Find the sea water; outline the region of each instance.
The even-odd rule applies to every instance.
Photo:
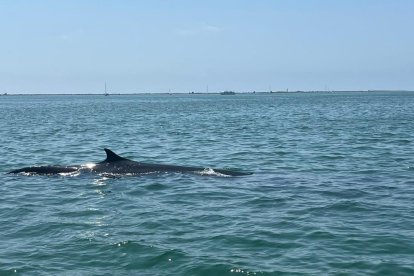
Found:
[[[333,275],[414,275],[414,93],[394,92],[349,92],[345,93],[292,93],[217,95],[46,95],[1,96],[0,103],[0,275]],[[122,156],[138,161],[179,165],[241,169],[254,172],[252,176],[226,177],[173,173],[119,177],[85,175],[71,176],[26,176],[5,174],[10,170],[32,165],[52,164],[65,165],[99,162],[105,159],[103,148],[109,148]]]

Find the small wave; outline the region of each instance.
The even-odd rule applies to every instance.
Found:
[[[239,273],[247,275],[257,275],[257,273],[255,272],[250,271],[245,269],[237,268],[234,268],[230,269],[230,272],[233,273]]]
[[[73,172],[62,173],[58,173],[59,176],[63,176],[67,177],[65,176],[71,177],[75,177],[80,175],[80,171],[78,170],[77,170]]]
[[[156,191],[166,189],[167,187],[167,186],[161,183],[152,183],[154,184],[150,184],[145,187],[148,190],[152,190]]]
[[[213,176],[225,177],[229,177],[231,176],[222,173],[216,172],[214,169],[210,168],[205,168],[204,170],[196,172],[196,173],[200,175]]]
[[[141,173],[100,173],[99,176],[109,179],[109,178],[113,178],[130,177],[134,176],[149,175],[158,173],[160,172],[143,172]]]
[[[49,173],[43,174],[45,173],[31,172],[19,172],[18,175],[29,176],[46,176],[53,177],[62,176],[66,177],[67,176],[72,177],[80,175],[80,171],[78,170],[72,172],[54,173]]]

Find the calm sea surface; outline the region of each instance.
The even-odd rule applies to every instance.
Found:
[[[0,275],[338,275],[414,275],[414,93],[361,93],[306,93],[225,96],[217,95],[121,95],[61,96],[0,96]],[[157,163],[240,169],[254,172],[252,176],[238,177],[206,176],[174,173],[115,178],[89,175],[69,176],[38,176],[6,175],[9,170],[36,164],[83,164],[105,160],[104,147],[133,160]]]

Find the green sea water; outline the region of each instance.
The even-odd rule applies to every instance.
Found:
[[[350,92],[346,93],[303,93],[212,95],[52,95],[1,96],[0,102],[0,275],[414,275],[414,92]],[[60,176],[27,176],[5,174],[10,170],[37,164],[83,164],[105,160],[105,147],[136,161],[207,167],[234,168],[255,172],[251,176],[225,177],[172,173],[112,178],[98,175]]]

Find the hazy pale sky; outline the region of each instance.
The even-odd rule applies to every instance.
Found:
[[[410,0],[279,0],[233,0],[183,1],[179,0],[117,1],[93,0],[47,1],[0,0],[0,93],[103,93],[105,81],[110,93],[170,92],[205,92],[208,84],[210,92],[226,90],[244,91],[293,90],[340,90],[399,89],[414,90],[414,1]]]

